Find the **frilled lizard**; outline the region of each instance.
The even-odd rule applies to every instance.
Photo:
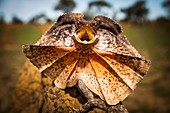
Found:
[[[147,72],[150,66],[150,61],[141,56],[138,52],[129,42],[124,35],[121,34],[122,30],[119,24],[112,20],[104,16],[97,16],[92,20],[83,20],[83,14],[77,13],[69,13],[61,16],[58,19],[46,33],[42,37],[35,45],[24,45],[23,50],[27,58],[38,68],[41,73],[46,75],[53,79],[56,87],[63,89],[76,85],[82,94],[86,97],[87,101],[80,109],[74,111],[81,112],[85,112],[92,106],[98,107],[105,110],[109,112],[114,110],[114,108],[109,106],[115,105],[119,105],[121,106],[120,102],[124,100],[136,87],[136,86],[143,78],[143,77]]]

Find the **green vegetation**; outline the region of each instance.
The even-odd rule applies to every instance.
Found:
[[[24,26],[17,29],[13,28],[12,33],[14,34],[15,42],[17,45],[30,44],[36,43],[36,40],[37,42],[40,37],[41,37],[42,33],[40,29],[39,29],[35,26]]]
[[[155,47],[160,46],[167,47],[169,46],[170,38],[169,40],[167,33],[168,35],[168,29],[170,29],[170,26],[167,25],[167,23],[160,24],[156,24],[150,23],[151,24],[141,25],[133,25],[129,27],[125,27],[124,29],[124,33],[122,34],[125,34],[132,44],[133,44],[140,49],[140,48],[144,48],[148,50],[148,49],[153,50]]]
[[[170,75],[169,66],[170,68],[169,59],[170,54],[169,47],[170,42],[169,35],[170,23],[158,23],[138,24],[138,25],[127,23],[122,23],[123,27],[123,33],[137,50],[148,59],[152,60],[152,65],[150,70],[148,74],[137,88],[134,93],[127,98],[124,102],[129,112],[136,113],[167,113],[170,107],[169,102],[170,104],[169,97],[170,93],[169,86],[170,78],[169,73]],[[34,44],[49,27],[49,25],[0,25],[0,83],[1,87],[0,92],[0,102],[3,102],[3,106],[0,106],[0,112],[6,112],[12,107],[11,100],[11,96],[15,86],[20,71],[26,59],[23,54],[21,46],[24,44]]]
[[[32,44],[36,42],[41,37],[42,33],[40,29],[36,28],[36,26],[23,26],[23,28],[21,28],[15,29],[14,27],[13,32],[15,39],[16,42],[15,43],[19,45],[28,44]]]

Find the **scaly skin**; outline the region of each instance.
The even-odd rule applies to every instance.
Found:
[[[57,21],[50,29],[35,45],[26,45],[22,47],[26,56],[39,70],[43,75],[49,76],[53,80],[56,87],[63,89],[77,85],[84,96],[86,97],[87,101],[78,111],[84,112],[90,108],[91,106],[98,107],[107,111],[115,111],[115,105],[121,108],[120,102],[124,100],[135,89],[137,85],[143,78],[149,69],[150,65],[150,61],[141,56],[138,52],[129,42],[126,37],[121,34],[122,30],[118,23],[106,17],[102,16],[96,16],[93,20],[87,21],[83,19],[83,15],[79,13],[71,13],[60,16]],[[98,99],[91,95],[94,94],[98,96]]]

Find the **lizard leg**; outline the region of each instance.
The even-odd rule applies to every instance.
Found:
[[[77,110],[74,110],[81,113],[88,111],[91,107],[96,107],[100,108],[104,110],[107,110],[107,106],[105,102],[102,100],[98,98],[94,98],[94,94],[88,89],[82,80],[78,80],[77,86],[79,90],[82,94],[88,101]]]
[[[80,107],[78,110],[74,110],[73,113],[84,113],[88,111],[91,107],[96,107],[102,109],[108,113],[128,113],[128,111],[127,110],[121,102],[115,105],[108,105],[103,101],[100,99],[92,99],[90,100]]]
[[[122,102],[117,103],[119,104],[113,105],[109,105],[104,102],[104,101],[99,98],[94,98],[94,94],[86,87],[85,83],[81,80],[79,80],[77,84],[77,86],[79,90],[84,96],[88,101],[84,104],[77,110],[74,109],[72,113],[82,113],[86,112],[92,107],[96,107],[102,109],[108,113],[128,113],[128,112],[122,103]]]

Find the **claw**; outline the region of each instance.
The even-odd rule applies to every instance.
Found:
[[[80,113],[80,111],[74,108],[73,109],[72,111],[69,111],[69,113]]]

